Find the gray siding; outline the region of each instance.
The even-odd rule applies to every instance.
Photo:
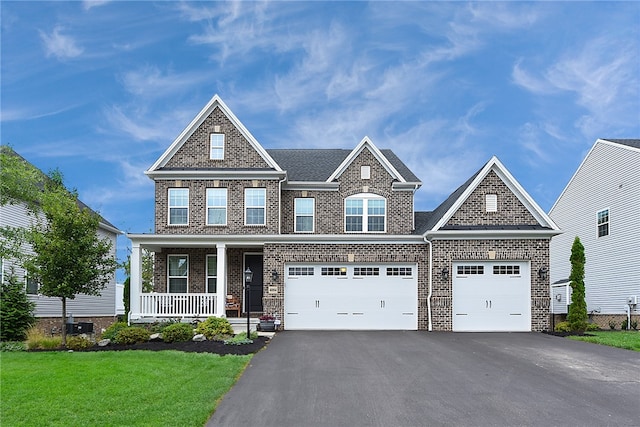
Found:
[[[551,240],[551,282],[568,278],[570,271],[569,257],[574,237],[579,236],[585,248],[586,261],[585,270],[586,300],[589,311],[600,309],[601,314],[624,313],[626,298],[631,295],[640,295],[640,264],[638,256],[640,252],[640,153],[618,146],[597,142],[551,211],[550,216],[564,232]],[[608,208],[610,217],[610,235],[605,237],[597,238],[597,212]],[[640,306],[634,311],[639,312]]]
[[[115,316],[115,302],[116,294],[115,277],[112,278],[100,297],[79,295],[73,300],[68,301],[67,310],[76,317]],[[31,220],[24,205],[6,205],[0,207],[0,226],[27,227]],[[35,316],[40,317],[56,317],[61,316],[61,299],[30,294],[29,298],[36,303]],[[16,274],[23,281],[25,277],[25,270],[12,260],[3,260],[3,272],[7,272],[12,265]],[[112,243],[112,254],[115,258],[116,248],[116,235],[112,232],[100,228],[99,232],[100,238],[108,238]],[[23,250],[28,253],[32,251],[29,246],[24,246]]]

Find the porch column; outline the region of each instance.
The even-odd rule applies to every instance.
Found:
[[[226,312],[225,307],[227,291],[226,258],[226,244],[216,244],[217,252],[217,283],[216,290],[217,298],[216,311],[219,317],[226,317]]]
[[[130,311],[128,319],[136,318],[134,319],[140,318],[140,309],[141,311],[140,303],[142,288],[141,249],[139,243],[132,242],[132,251],[130,259]]]

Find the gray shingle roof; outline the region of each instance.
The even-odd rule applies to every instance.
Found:
[[[604,140],[631,147],[640,149],[640,139],[615,139],[601,138]]]
[[[278,164],[283,170],[287,171],[289,181],[296,181],[319,182],[326,181],[331,175],[349,155],[353,151],[346,149],[270,149],[266,151]],[[421,182],[400,159],[389,149],[380,150],[390,163],[407,182]]]

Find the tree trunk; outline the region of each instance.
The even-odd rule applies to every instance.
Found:
[[[67,333],[66,320],[66,299],[67,298],[63,297],[61,298],[62,302],[62,346],[66,348],[66,337]]]

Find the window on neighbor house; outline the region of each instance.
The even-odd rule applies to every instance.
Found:
[[[224,160],[224,145],[225,135],[223,134],[215,133],[210,135],[210,159],[215,160]]]
[[[188,255],[168,255],[168,293],[186,293],[188,289]]]
[[[314,214],[315,206],[314,208],[315,200],[312,198],[297,198],[294,200],[295,222],[295,232],[314,232]]]
[[[207,293],[217,293],[217,255],[207,255]]]
[[[265,225],[266,197],[266,189],[262,188],[247,188],[245,191],[245,225]]]
[[[350,197],[345,200],[345,232],[384,232],[386,229],[386,199],[372,194],[373,195],[359,195]]]
[[[206,225],[226,225],[227,219],[227,188],[206,188],[207,210],[207,214]]]
[[[26,278],[26,293],[29,295],[37,295],[38,293],[39,285],[38,280],[32,277],[28,276]]]
[[[169,225],[188,225],[189,190],[186,188],[171,188],[168,193],[169,205]]]
[[[597,212],[597,229],[598,237],[603,237],[609,235],[609,209],[605,209]]]

